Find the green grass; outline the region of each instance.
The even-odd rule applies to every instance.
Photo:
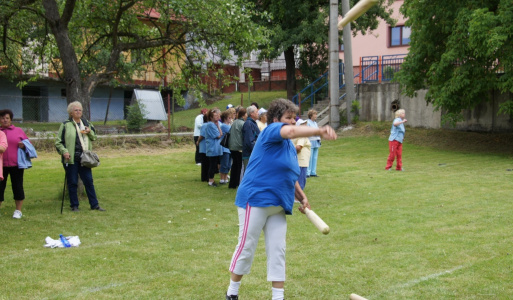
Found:
[[[405,172],[384,171],[388,148],[386,137],[372,135],[343,137],[335,141],[323,142],[320,152],[318,171],[320,177],[308,179],[305,191],[313,208],[331,227],[331,234],[324,236],[298,211],[288,218],[286,299],[347,299],[352,292],[370,299],[512,299],[513,293],[510,282],[513,270],[511,200],[512,156],[447,150],[410,144],[407,136],[403,154]],[[103,164],[93,171],[100,202],[107,212],[91,212],[86,201],[81,201],[80,213],[70,213],[67,198],[64,214],[60,214],[63,173],[56,153],[42,153],[25,174],[26,197],[22,220],[11,219],[15,207],[8,183],[6,200],[0,209],[0,271],[1,299],[222,299],[229,282],[228,266],[237,240],[237,214],[233,203],[236,192],[224,187],[214,189],[199,181],[199,167],[193,163],[193,146],[154,150],[141,146],[139,151],[99,149]],[[270,299],[270,285],[266,280],[265,249],[261,239],[251,273],[244,277],[240,292],[242,299]],[[48,249],[43,247],[46,235],[56,239],[60,233],[79,236],[82,242],[80,247],[68,249]]]

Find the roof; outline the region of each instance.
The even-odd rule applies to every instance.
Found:
[[[143,114],[146,120],[167,120],[167,117],[161,93],[156,90],[146,90],[134,89],[134,93],[132,99],[137,101],[138,103],[143,104],[144,108]]]

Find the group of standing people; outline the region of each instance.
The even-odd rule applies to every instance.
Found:
[[[227,184],[229,188],[237,188],[243,176],[256,141],[261,131],[266,125],[266,115],[267,111],[263,108],[259,109],[257,103],[253,103],[249,107],[245,108],[241,106],[235,107],[228,105],[226,110],[222,114],[219,108],[213,108],[209,110],[203,109],[199,115],[195,118],[195,135],[194,139],[197,147],[196,160],[196,164],[201,166],[201,181],[208,181],[208,186],[215,187],[219,186],[214,180],[215,174],[220,173],[219,185]],[[221,146],[221,141],[226,134],[229,134],[228,147]]]
[[[96,140],[96,133],[92,124],[82,117],[82,106],[80,102],[76,101],[69,104],[67,110],[70,117],[60,125],[55,145],[62,158],[62,163],[65,171],[71,210],[79,212],[78,190],[78,177],[82,178],[86,191],[91,209],[101,211],[105,210],[99,206],[94,186],[91,169],[80,165],[80,160],[83,150],[92,150],[92,141]],[[12,217],[18,219],[22,217],[22,206],[25,198],[24,185],[24,170],[32,167],[30,159],[37,157],[37,153],[24,131],[12,124],[13,112],[8,109],[0,110],[0,161],[2,165],[0,169],[0,207],[4,200],[4,194],[8,178],[10,175],[12,188],[16,209]]]
[[[62,159],[62,164],[64,168],[70,201],[71,211],[79,211],[78,188],[78,181],[79,175],[84,184],[91,210],[104,211],[99,205],[94,186],[91,169],[80,164],[82,154],[84,150],[92,150],[92,141],[97,140],[96,132],[92,124],[82,117],[82,106],[80,102],[76,101],[69,104],[67,110],[70,118],[60,125],[55,145]],[[14,115],[11,109],[0,110],[0,208],[4,200],[4,194],[9,176],[16,208],[12,217],[19,220],[22,216],[22,206],[25,199],[24,184],[24,170],[32,167],[31,159],[37,157],[37,152],[22,129],[12,124]]]
[[[196,146],[195,160],[197,165],[201,166],[201,180],[214,188],[218,186],[214,179],[216,173],[220,174],[219,184],[228,184],[228,187],[234,189],[238,187],[243,177],[253,150],[260,134],[267,127],[268,117],[267,109],[259,108],[258,103],[252,103],[249,107],[245,108],[241,106],[235,107],[228,105],[226,111],[222,112],[217,108],[209,109],[202,109],[195,119],[194,130],[194,139]],[[301,169],[300,184],[303,190],[308,177],[317,177],[317,167],[318,151],[321,145],[321,136],[312,136],[310,137],[292,140],[296,148]],[[308,120],[299,119],[296,125],[304,125],[318,129],[317,118],[317,111],[312,109],[308,113]],[[223,147],[219,144],[226,134],[230,134],[228,147]]]

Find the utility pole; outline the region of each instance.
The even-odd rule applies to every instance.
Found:
[[[351,124],[352,120],[351,107],[352,102],[356,99],[354,88],[354,81],[352,53],[351,34],[351,27],[350,22],[344,26],[343,31],[344,57],[344,78],[346,94],[346,101],[347,123]],[[342,0],[342,12],[344,16],[347,14],[350,8],[349,5],[349,0]]]
[[[329,84],[330,106],[330,126],[336,129],[340,126],[340,116],[339,109],[340,105],[339,100],[339,70],[338,66],[339,58],[338,27],[338,0],[330,0],[330,12],[329,23],[330,27],[329,32]]]

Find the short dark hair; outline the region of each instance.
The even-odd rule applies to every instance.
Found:
[[[231,116],[231,112],[228,110],[227,110],[221,113],[221,122],[223,122],[223,123]]]
[[[274,100],[270,103],[269,108],[267,112],[267,123],[269,124],[273,123],[275,118],[279,121],[285,113],[291,112],[291,113],[295,114],[299,111],[298,107],[294,103],[289,100],[281,98],[279,98]]]
[[[246,113],[246,109],[244,107],[240,107],[238,111],[237,112],[237,119],[243,118]]]
[[[4,110],[0,110],[0,117],[4,117],[7,114],[9,114],[12,121],[13,119],[13,114],[12,110],[8,109],[2,109]]]
[[[251,106],[255,106],[258,110],[259,108],[259,106],[257,102],[253,102],[252,104],[251,102]]]

